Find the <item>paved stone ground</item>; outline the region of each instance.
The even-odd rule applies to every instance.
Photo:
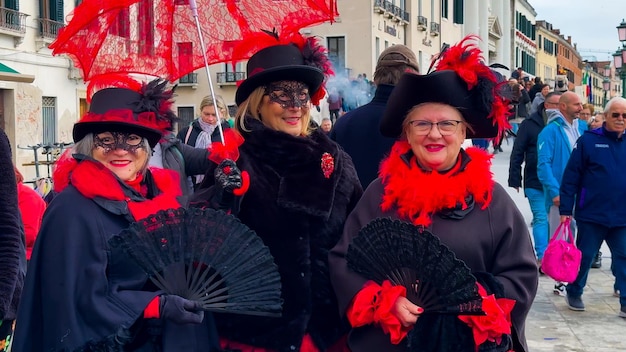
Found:
[[[540,277],[539,289],[526,324],[526,333],[530,352],[595,352],[626,351],[626,319],[618,317],[620,307],[619,299],[613,296],[613,286],[614,278],[610,271],[610,251],[604,243],[601,250],[603,254],[602,269],[591,269],[586,288],[582,297],[586,306],[586,311],[582,312],[569,311],[564,297],[553,294],[554,281],[546,276]],[[508,143],[504,142],[502,147],[505,152],[495,155],[492,169],[497,181],[505,187],[526,219],[530,227],[532,216],[527,200],[523,197],[523,192],[518,193],[513,189],[507,187],[509,157],[513,142]]]

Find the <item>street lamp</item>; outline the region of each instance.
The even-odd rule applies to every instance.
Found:
[[[614,62],[616,69],[619,70],[620,76],[622,83],[622,97],[626,98],[626,35],[626,21],[623,19],[619,26],[616,27],[618,31],[618,37],[622,45],[622,49],[618,48],[618,50],[613,54]]]
[[[607,101],[607,92],[610,91],[611,82],[609,78],[608,77],[604,77],[602,84],[603,84],[604,95],[603,104],[603,109],[605,105],[606,107]]]
[[[604,94],[603,107],[606,106],[607,102],[607,92],[610,92],[611,86],[611,68],[609,64],[608,64],[604,66],[603,74],[604,78],[602,83]]]

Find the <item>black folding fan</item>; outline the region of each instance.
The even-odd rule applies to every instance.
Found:
[[[380,284],[386,279],[395,285],[401,285],[407,288],[407,299],[424,309],[424,314],[430,313],[464,315],[484,315],[482,308],[482,299],[478,292],[475,278],[465,263],[457,258],[451,250],[440,242],[437,236],[426,230],[405,222],[382,217],[372,221],[362,229],[349,246],[346,257],[349,268],[363,276]]]
[[[207,311],[266,316],[280,316],[282,307],[280,275],[269,250],[255,233],[233,216],[213,209],[193,209],[186,210],[181,209],[162,211],[134,224],[109,240],[110,246],[123,249],[149,276],[153,283],[167,294],[175,294],[190,300],[201,302],[203,309]]]

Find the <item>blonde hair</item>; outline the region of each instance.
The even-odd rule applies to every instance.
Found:
[[[230,118],[228,107],[225,103],[223,97],[219,95],[215,95],[215,102],[211,96],[205,96],[202,100],[200,104],[200,111],[202,111],[205,107],[210,106],[214,106],[221,111],[220,117],[225,120]]]
[[[583,104],[583,110],[586,109],[588,109],[589,110],[591,115],[593,116],[594,114],[594,105],[587,103],[585,104]]]
[[[262,121],[262,118],[260,114],[260,109],[263,104],[263,99],[265,95],[265,88],[262,86],[255,89],[238,107],[235,117],[235,123],[234,127],[240,132],[251,132],[245,124],[245,117],[249,116],[257,120]],[[310,108],[303,108],[302,123],[302,127],[301,136],[309,136],[314,129],[310,126],[311,117],[310,112]]]

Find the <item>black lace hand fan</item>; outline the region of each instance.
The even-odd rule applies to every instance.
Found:
[[[350,245],[346,257],[349,268],[363,276],[380,284],[385,280],[389,280],[392,284],[407,287],[407,299],[424,309],[424,314],[434,313],[441,314],[472,315],[483,315],[482,306],[482,299],[477,290],[476,279],[464,262],[456,258],[455,254],[434,235],[428,231],[408,223],[387,218],[380,218],[374,220],[361,229]]]
[[[260,238],[250,229],[233,216],[213,209],[193,209],[185,210],[181,208],[175,210],[161,211],[141,221],[134,223],[127,229],[108,241],[113,248],[121,248],[147,273],[154,284],[166,293],[180,296],[187,299],[200,302],[203,309],[207,311],[266,316],[280,316],[282,307],[280,276],[271,254]]]

